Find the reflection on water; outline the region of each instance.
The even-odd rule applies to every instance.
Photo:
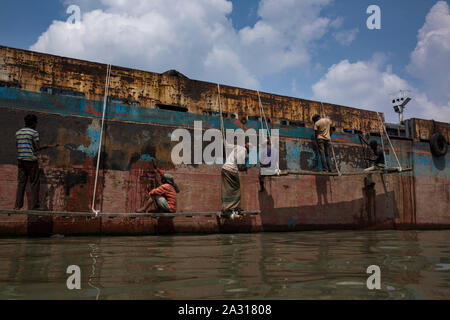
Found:
[[[157,236],[139,237],[82,237],[25,239],[0,239],[0,299],[450,299],[450,231],[343,231],[339,232],[315,232]],[[371,265],[378,265],[381,269],[381,290],[368,290],[366,286],[366,268]],[[68,265],[78,265],[81,269],[81,290],[68,290],[66,285]]]
[[[92,284],[92,282],[95,278],[95,272],[96,258],[98,258],[99,257],[97,253],[98,251],[98,246],[95,244],[89,244],[90,250],[91,248],[90,256],[92,259],[92,271],[88,281],[88,285],[93,288],[97,290],[96,300],[100,299],[99,298],[100,293],[100,289]]]

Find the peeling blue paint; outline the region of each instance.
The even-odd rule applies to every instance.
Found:
[[[286,141],[285,145],[286,149],[286,158],[287,168],[290,170],[300,170],[300,153],[301,147],[297,142],[293,141]]]
[[[146,154],[142,154],[139,160],[142,161],[150,161],[154,160],[157,161],[161,161],[161,160],[150,155]]]
[[[98,152],[99,145],[100,139],[100,135],[101,129],[96,127],[94,124],[91,124],[88,129],[88,136],[90,137],[91,141],[90,145],[87,147],[83,145],[78,146],[76,149],[85,153],[87,157],[96,157]]]

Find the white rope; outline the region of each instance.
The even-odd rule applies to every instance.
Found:
[[[262,115],[261,101],[260,100],[259,91],[257,90],[258,97],[259,103],[259,108],[260,118],[261,128],[263,131],[264,132],[263,116]]]
[[[264,132],[264,128],[263,119],[264,121],[266,126],[267,134],[270,138],[271,136],[271,134],[268,126],[267,119],[265,115],[265,112],[261,102],[259,90],[257,90],[259,104],[260,112],[260,118],[261,126]]]
[[[100,293],[100,289],[92,284],[91,282],[93,278],[95,275],[95,271],[96,259],[98,256],[93,254],[96,253],[96,252],[98,248],[97,248],[96,244],[88,244],[89,248],[91,249],[90,256],[91,257],[93,261],[92,268],[92,272],[88,280],[88,285],[97,290],[96,300],[100,299],[99,298]]]
[[[402,167],[396,153],[391,141],[387,132],[386,126],[382,123],[381,118],[377,112],[378,117],[380,122],[381,123],[388,141],[393,152],[395,157],[398,164],[398,168],[400,172],[402,171]]]
[[[105,83],[105,89],[103,103],[103,110],[101,127],[100,136],[97,159],[96,169],[96,173],[94,187],[93,197],[92,202],[92,207],[91,207],[93,214],[94,212],[97,217],[100,211],[101,210],[96,210],[95,207],[96,194],[97,188],[98,178],[100,159],[102,143],[103,131],[104,127],[104,123],[106,112],[107,99],[110,81],[111,67],[110,63],[107,66],[107,71]]]
[[[341,176],[342,174],[339,168],[336,158],[334,148],[334,146],[332,142],[331,136],[331,132],[330,133],[330,141],[333,157],[335,164],[336,169],[338,173],[338,176]],[[321,101],[322,110],[322,114],[323,112],[324,117],[327,117],[323,106],[323,104]],[[331,127],[330,130],[331,131]]]
[[[266,129],[268,137],[269,137],[271,145],[273,143],[271,135],[271,132],[268,125],[267,118],[266,119],[264,108],[263,108],[260,96],[259,90],[257,90],[259,105],[260,113],[260,117],[261,127],[264,133],[264,127],[263,118],[266,125]],[[276,175],[280,175],[279,164],[280,163],[276,162],[276,171],[275,169]]]

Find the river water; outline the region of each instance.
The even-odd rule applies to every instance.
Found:
[[[235,234],[195,235],[173,235],[134,237],[69,237],[0,239],[0,299],[450,299],[450,231],[354,231]],[[381,290],[368,290],[366,283],[369,276],[366,272],[369,265],[379,265],[381,273]],[[69,276],[66,272],[69,265],[79,265],[81,276],[81,290],[69,290],[66,283]]]

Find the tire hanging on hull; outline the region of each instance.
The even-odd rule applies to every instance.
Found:
[[[432,154],[438,157],[443,156],[445,156],[448,150],[448,144],[445,138],[442,134],[438,133],[434,133],[430,139],[430,147]]]

